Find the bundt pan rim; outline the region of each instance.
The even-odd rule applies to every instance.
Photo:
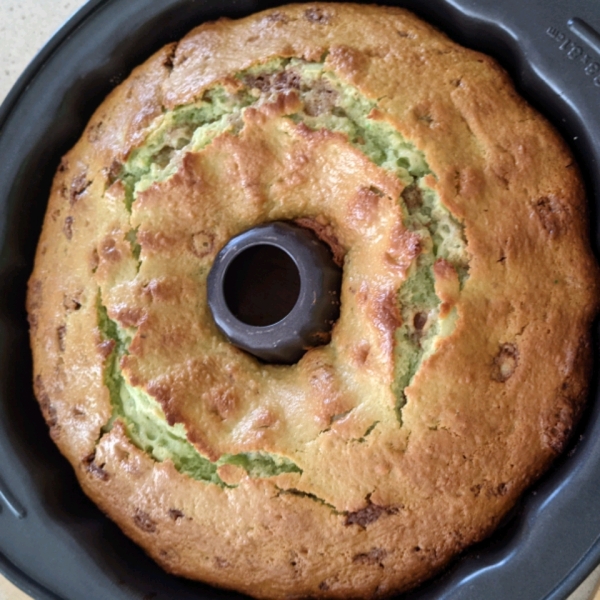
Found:
[[[169,576],[153,563],[83,496],[70,467],[50,442],[31,388],[31,369],[24,306],[25,289],[51,181],[61,155],[73,144],[102,98],[138,64],[165,43],[176,40],[198,23],[223,15],[237,17],[286,2],[239,0],[200,3],[193,0],[91,0],[54,36],[30,64],[0,108],[0,241],[3,247],[0,256],[0,454],[4,459],[0,464],[0,571],[34,598],[60,600],[155,597],[234,599],[242,596]],[[402,597],[406,600],[429,598],[502,600],[508,597],[536,600],[564,600],[600,561],[600,504],[592,483],[600,474],[600,408],[591,401],[566,453],[530,490],[492,538],[471,548],[429,583]],[[383,2],[406,7],[450,34],[458,42],[496,56],[515,79],[520,92],[553,122],[568,140],[582,167],[591,201],[592,242],[597,256],[600,234],[597,208],[600,197],[600,115],[592,115],[600,90],[560,45],[556,31],[573,36],[567,20],[578,16],[600,26],[600,8],[590,0],[576,0],[567,7],[558,0],[527,3],[505,0],[500,7],[491,0],[430,0],[425,8],[418,0]],[[590,395],[598,397],[597,359]]]

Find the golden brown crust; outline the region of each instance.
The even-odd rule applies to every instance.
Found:
[[[55,442],[73,465],[86,493],[166,570],[260,597],[383,597],[412,586],[432,574],[465,546],[488,535],[522,492],[564,447],[585,399],[590,358],[588,331],[598,303],[598,270],[587,243],[585,192],[569,151],[551,127],[517,95],[503,70],[487,57],[460,47],[404,10],[346,4],[313,4],[278,8],[238,21],[221,20],[199,27],[140,66],[98,109],[76,147],[65,156],[54,182],[28,294],[36,393]],[[278,56],[317,60],[379,105],[369,118],[388,122],[424,153],[433,174],[425,182],[464,225],[469,255],[469,281],[461,291],[456,269],[441,259],[433,269],[443,317],[456,310],[456,327],[424,362],[407,389],[401,428],[395,420],[392,394],[394,335],[401,321],[395,295],[420,252],[419,241],[403,224],[398,197],[411,204],[410,191],[394,176],[373,164],[340,134],[293,124],[287,117],[298,103],[293,94],[245,112],[241,134],[219,136],[203,151],[186,156],[178,173],[140,193],[129,215],[123,185],[117,178],[123,163],[161,112],[197,100],[207,87],[253,65]],[[263,367],[219,338],[207,312],[204,291],[191,272],[208,266],[227,239],[255,223],[280,218],[305,219],[335,248],[345,266],[341,316],[330,345],[310,351],[294,368]],[[223,454],[264,450],[293,458],[304,471],[255,480],[231,466],[219,468],[223,480],[238,487],[224,488],[180,474],[170,461],[157,462],[131,442],[121,423],[102,433],[113,412],[103,373],[113,346],[98,331],[97,289],[112,320],[137,332],[121,365],[129,382],[157,398],[170,423],[185,423],[191,442],[213,461]],[[139,267],[125,235],[135,227],[143,261]],[[197,341],[212,339],[211,353]]]

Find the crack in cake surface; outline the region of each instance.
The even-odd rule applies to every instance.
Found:
[[[436,295],[435,263],[443,259],[456,274],[461,288],[468,278],[468,262],[463,227],[442,204],[436,194],[423,180],[428,176],[433,177],[423,154],[401,136],[378,110],[376,102],[367,99],[351,86],[342,82],[321,63],[310,63],[297,59],[277,59],[251,68],[235,76],[234,83],[218,84],[206,90],[198,103],[168,111],[156,120],[146,137],[145,143],[132,152],[119,176],[125,187],[125,205],[130,215],[130,228],[126,236],[139,271],[144,259],[139,237],[140,225],[132,223],[131,214],[136,200],[153,186],[175,177],[189,153],[200,153],[222,135],[238,136],[245,128],[245,110],[277,105],[283,97],[298,97],[301,106],[286,117],[294,124],[312,131],[331,131],[343,136],[373,163],[396,176],[405,188],[395,200],[400,205],[403,228],[413,236],[413,252],[407,265],[405,280],[390,301],[400,314],[390,342],[394,349],[394,381],[392,388],[396,398],[394,413],[401,426],[406,389],[423,361],[435,351],[436,340],[451,332],[456,319],[456,312],[440,316],[441,299]],[[160,435],[153,428],[166,417],[153,397],[125,381],[118,365],[128,345],[119,340],[124,332],[104,313],[99,320],[111,324],[104,330],[109,339],[117,326],[114,350],[107,361],[107,380],[116,414],[125,419],[130,437],[157,460],[172,459],[180,471],[198,479],[224,485],[217,472],[219,465],[230,464],[242,467],[250,476],[268,476],[284,473],[303,473],[293,461],[267,453],[249,452],[237,454],[222,453],[220,459],[212,461],[205,457],[190,443],[183,423],[165,424]],[[330,433],[332,424],[343,419],[354,409],[348,408],[330,416],[324,433]],[[365,193],[373,198],[385,196],[384,192],[372,185]],[[364,442],[373,429],[373,424],[359,440]],[[404,260],[392,254],[387,259],[392,262]],[[178,451],[165,451],[171,443]]]
[[[138,447],[160,462],[171,460],[178,471],[198,480],[213,483],[223,486],[227,485],[218,474],[218,467],[225,465],[240,466],[251,477],[270,477],[285,473],[302,473],[301,469],[288,458],[257,452],[234,454],[225,454],[216,461],[211,461],[205,457],[189,442],[184,426],[180,424],[169,425],[159,404],[150,396],[126,382],[119,368],[119,359],[128,352],[131,337],[109,318],[99,293],[97,303],[99,327],[105,339],[112,347],[106,359],[104,374],[105,385],[109,388],[113,409],[113,416],[103,429],[104,434],[109,432],[117,419],[123,423],[131,441]]]

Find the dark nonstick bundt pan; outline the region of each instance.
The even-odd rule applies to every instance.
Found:
[[[108,92],[138,64],[165,43],[176,40],[197,24],[223,16],[239,17],[283,2],[254,0],[92,0],[60,30],[25,71],[0,110],[0,571],[34,598],[48,600],[234,599],[242,596],[166,575],[82,494],[71,468],[52,444],[33,393],[25,304],[25,291],[53,175],[61,157],[77,140],[90,116]],[[566,453],[539,482],[532,487],[493,536],[464,553],[442,573],[403,599],[502,600],[565,600],[600,561],[600,415],[597,355],[589,405]],[[495,56],[514,78],[521,93],[555,124],[572,147],[586,179],[591,206],[591,237],[597,255],[600,242],[600,4],[595,0],[399,0],[397,4],[409,8],[463,44]]]

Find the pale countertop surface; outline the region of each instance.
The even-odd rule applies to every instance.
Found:
[[[86,0],[0,0],[0,103],[16,80],[36,53],[69,16],[85,4]],[[600,581],[600,566],[592,574],[588,579],[568,600],[600,600],[600,593],[598,589]],[[28,600],[29,596],[25,595],[0,575],[0,600]]]

